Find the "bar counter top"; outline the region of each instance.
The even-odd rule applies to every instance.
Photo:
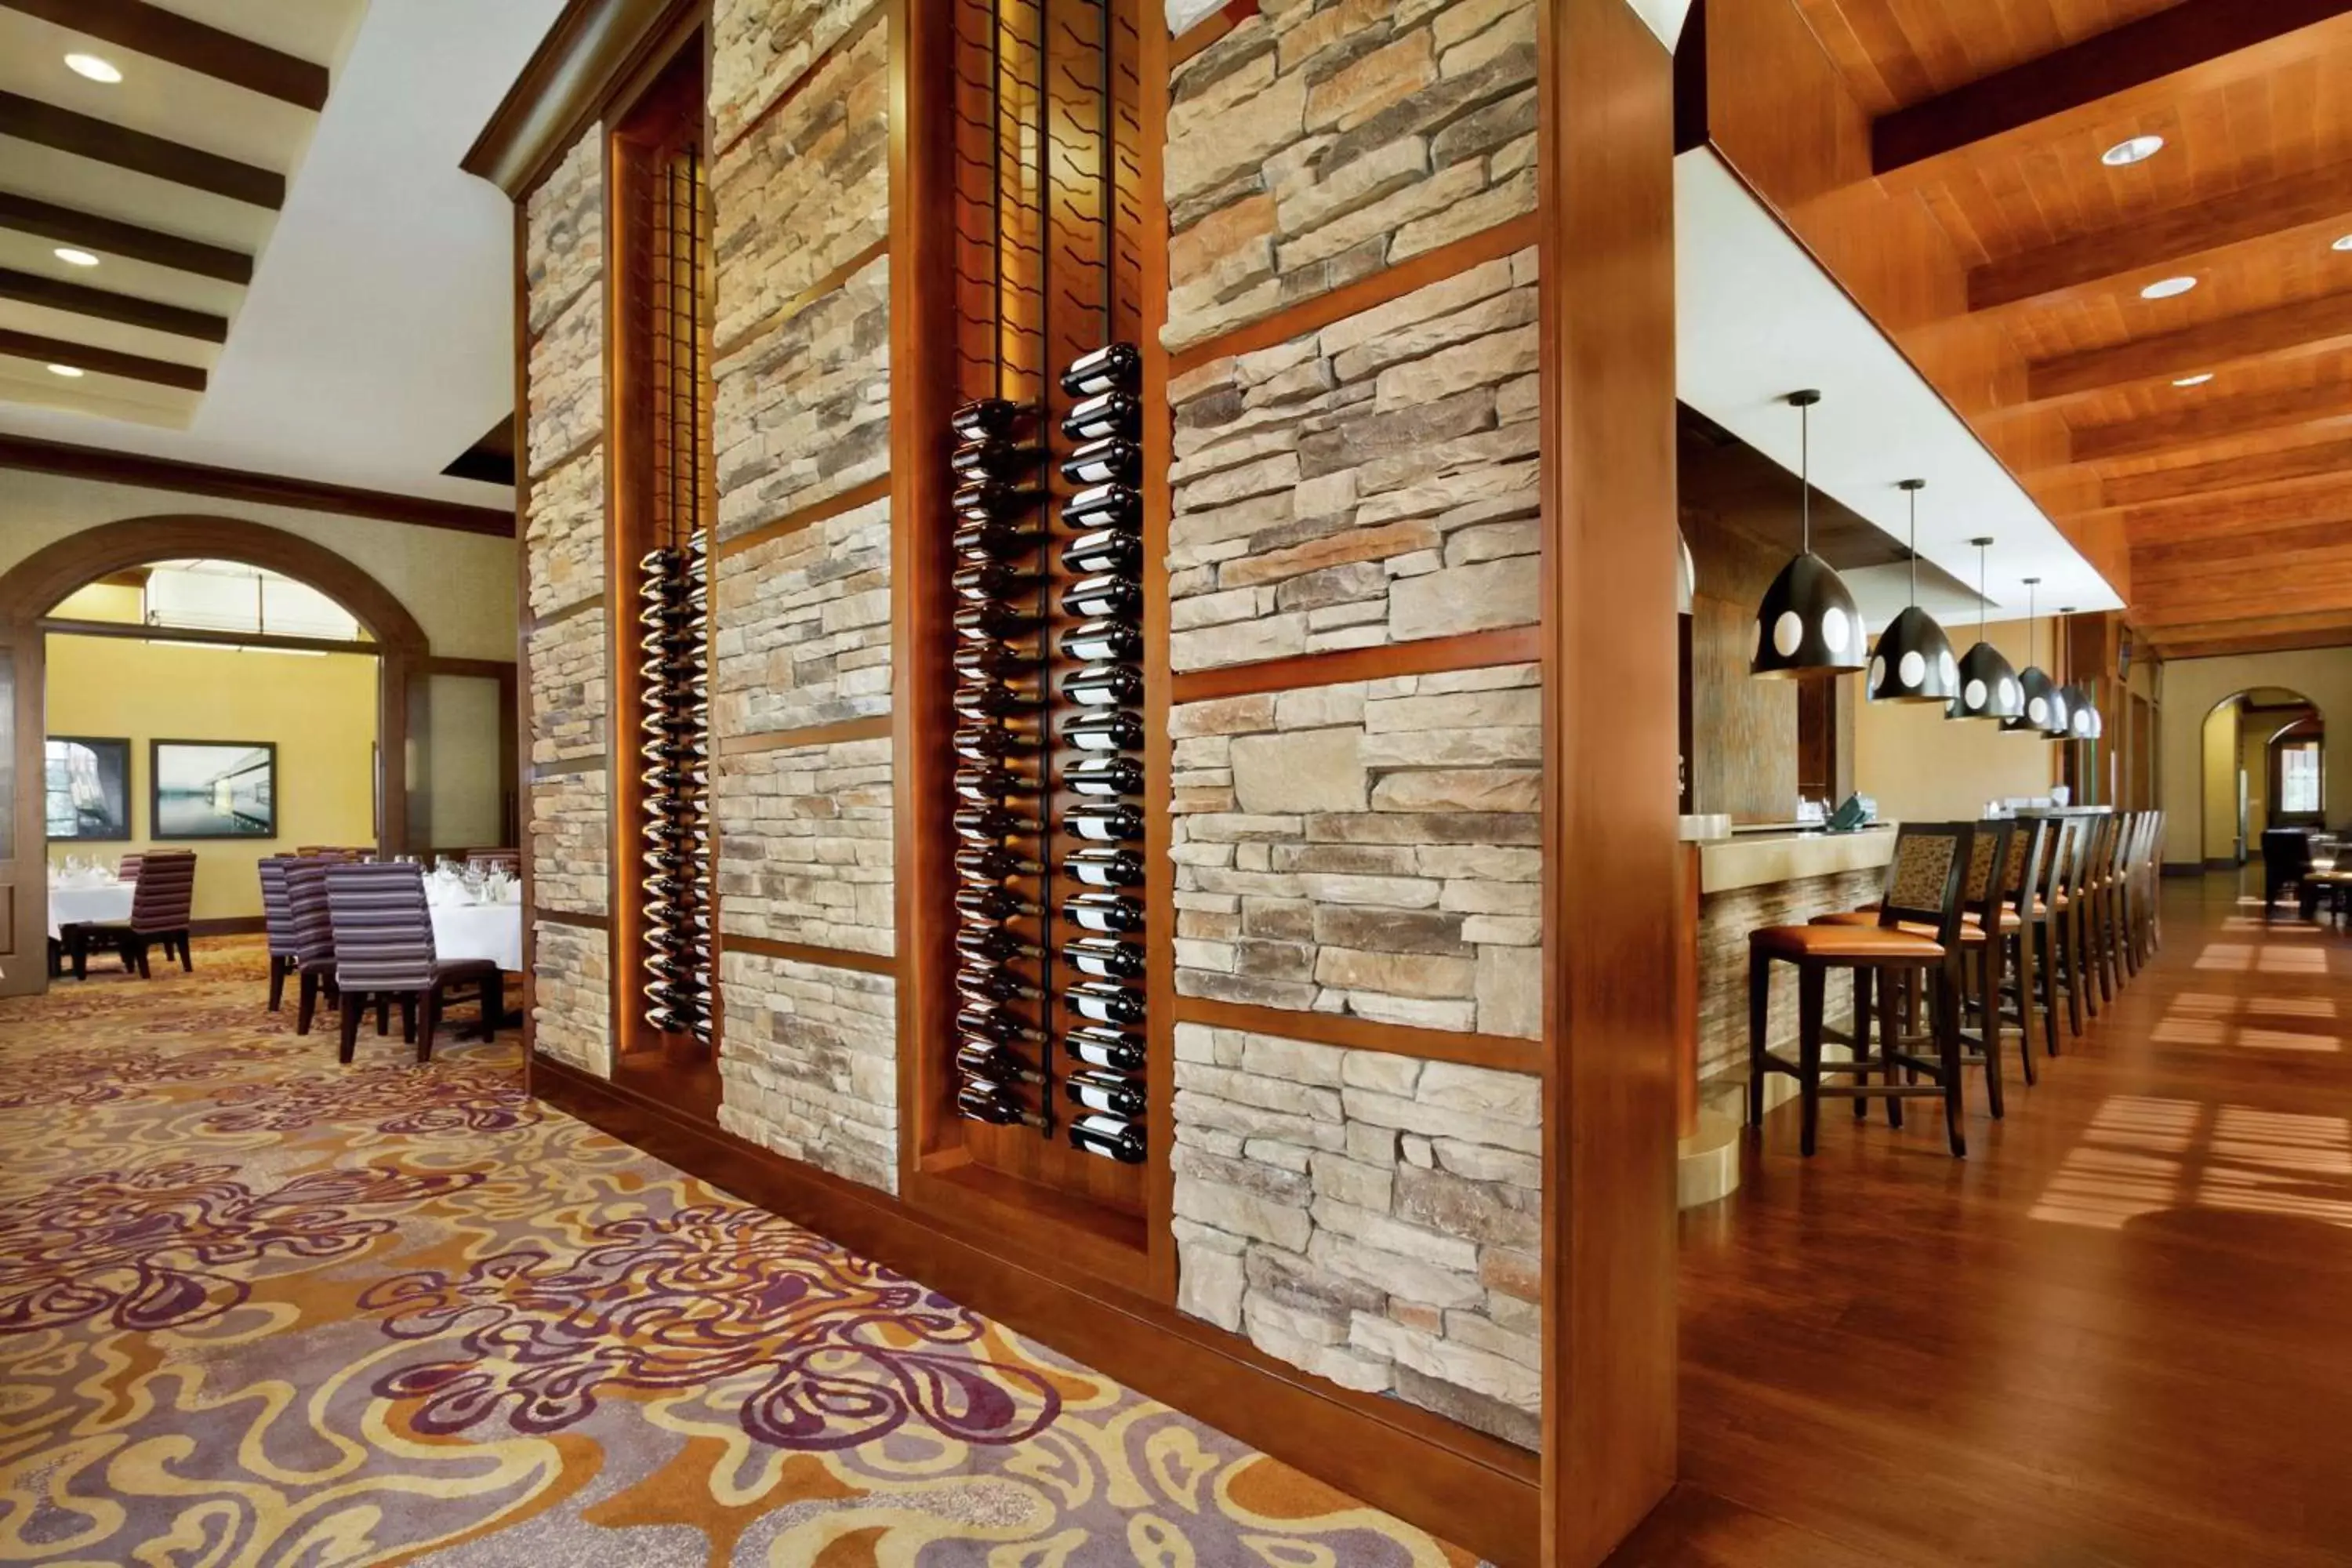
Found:
[[[1832,834],[1818,831],[1746,832],[1700,844],[1700,892],[1709,894],[1885,867],[1892,859],[1895,831],[1889,824],[1846,833]]]

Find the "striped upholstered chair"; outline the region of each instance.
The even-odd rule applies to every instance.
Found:
[[[340,994],[335,977],[335,953],[325,877],[327,860],[305,857],[287,858],[284,870],[299,992],[296,1033],[309,1035],[322,993],[331,1007],[337,1005]]]
[[[298,968],[299,955],[287,877],[291,857],[266,857],[257,862],[269,963],[268,1011],[281,1011],[286,980]]]
[[[490,1037],[502,1000],[500,977],[495,963],[484,959],[437,963],[421,868],[412,863],[336,863],[326,866],[325,878],[335,952],[336,978],[341,995],[341,1059],[352,1060],[361,1014],[367,1000],[397,1002],[402,1011],[404,1038],[416,1042],[418,1061],[428,1061],[445,991],[469,982],[478,985],[483,1038]]]
[[[87,979],[88,956],[95,948],[118,951],[126,969],[136,969],[142,978],[151,977],[149,950],[159,945],[167,959],[177,953],[184,970],[193,971],[189,928],[197,857],[192,850],[146,852],[141,862],[130,915],[122,921],[79,922],[64,927],[58,933],[78,980]]]
[[[144,858],[142,854],[134,852],[122,855],[119,860],[116,874],[119,881],[135,883],[138,879],[141,866]]]

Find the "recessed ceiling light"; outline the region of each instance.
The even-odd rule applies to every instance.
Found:
[[[58,363],[48,363],[46,368],[53,374],[70,379],[81,378],[86,373],[80,368]]]
[[[89,268],[100,265],[100,258],[88,251],[68,247],[59,247],[53,249],[53,254],[58,259],[78,267]]]
[[[2210,382],[2213,377],[2213,373],[2199,373],[2194,374],[2174,379],[2172,384],[2178,387],[2193,387]]]
[[[2129,138],[2108,148],[2101,155],[2101,163],[2112,167],[2123,167],[2137,163],[2152,156],[2166,144],[2161,135],[2145,134]]]
[[[2163,279],[2147,285],[2139,292],[2142,299],[2151,300],[2168,299],[2186,293],[2197,286],[2198,280],[2195,277],[2184,275]]]
[[[2339,237],[2332,242],[2331,248],[2338,251],[2352,252],[2352,234],[2347,234]]]
[[[117,67],[103,58],[85,53],[75,53],[65,56],[65,62],[70,69],[88,79],[105,84],[115,84],[122,81],[122,74]]]

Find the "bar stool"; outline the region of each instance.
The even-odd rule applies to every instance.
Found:
[[[2004,824],[2010,830],[1996,924],[2004,951],[2004,975],[1998,1003],[2000,1028],[2016,1027],[2023,1075],[2029,1086],[2039,1082],[2032,1047],[2032,1020],[2040,1013],[2045,1041],[2049,1040],[2053,1005],[2046,951],[2049,912],[2042,888],[2055,829],[2047,818],[2021,818]]]
[[[2043,895],[2048,910],[2044,933],[2052,987],[2053,1017],[2061,1016],[2056,1005],[2062,999],[2069,1034],[2079,1038],[2084,1028],[2084,1004],[2079,937],[2079,893],[2083,865],[2088,847],[2088,819],[2075,816],[2056,817],[2055,837]],[[2059,1034],[2054,1026],[2048,1033],[2046,1044],[2049,1055],[2057,1056]]]
[[[1801,1106],[1801,1152],[1814,1153],[1821,1097],[1888,1099],[1890,1121],[1898,1126],[1900,1099],[1936,1096],[1944,1100],[1948,1140],[1954,1155],[1964,1156],[1961,1015],[1963,895],[1976,831],[1972,823],[1905,824],[1899,830],[1887,885],[1874,925],[1813,924],[1761,928],[1749,934],[1749,1125],[1760,1127],[1765,1114],[1765,1074],[1778,1070],[1798,1079]],[[1876,986],[1881,1085],[1866,1081],[1874,1068],[1859,1044],[1867,1033],[1867,1017],[1856,1018],[1854,1062],[1823,1064],[1823,1005],[1828,973],[1833,969],[1869,969]],[[1796,966],[1799,983],[1799,1060],[1793,1064],[1767,1049],[1772,965],[1778,960]],[[1898,1047],[1893,982],[1905,975],[1920,976],[1931,1024],[1925,1037],[1903,1037],[1901,1046],[1924,1038],[1936,1047],[1932,1059]],[[1851,1084],[1823,1086],[1824,1071],[1854,1074]],[[1858,997],[1869,989],[1857,979]]]

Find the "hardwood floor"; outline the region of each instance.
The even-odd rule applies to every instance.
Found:
[[[1681,1485],[1612,1561],[1629,1568],[1663,1564],[2345,1564],[2352,1560],[2352,935],[2282,920],[2268,930],[2231,878],[2168,882],[2166,949],[2029,1090],[2011,1062],[2007,1121],[1994,1124],[1974,1093],[1967,1162],[1949,1158],[1937,1116],[1911,1116],[1904,1131],[1824,1113],[1819,1154],[1800,1160],[1793,1103],[1774,1114],[1733,1198],[1683,1216]]]

